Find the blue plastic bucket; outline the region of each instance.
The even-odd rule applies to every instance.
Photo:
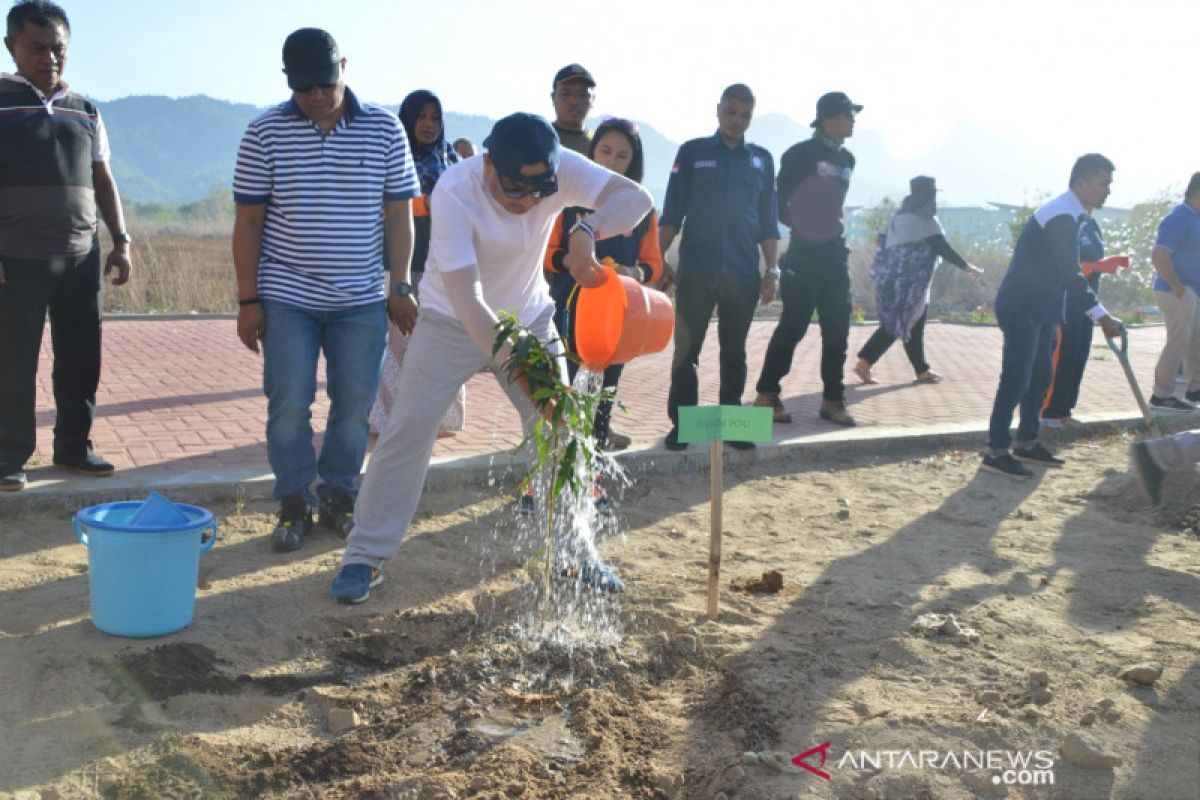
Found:
[[[125,501],[92,506],[79,510],[72,521],[77,537],[88,548],[91,619],[97,628],[109,634],[131,637],[149,637],[169,634],[186,627],[193,619],[200,553],[210,550],[217,538],[217,524],[209,510],[185,504],[176,504],[187,520],[168,524],[142,524],[133,521],[143,507],[142,501]]]

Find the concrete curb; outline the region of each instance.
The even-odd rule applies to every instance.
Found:
[[[142,498],[151,490],[168,493],[176,500],[198,504],[233,501],[240,496],[250,498],[270,497],[274,477],[257,466],[240,470],[197,471],[121,481],[121,472],[110,478],[88,478],[42,481],[23,491],[0,496],[0,520],[11,520],[29,512],[58,511],[69,513],[86,505]],[[982,450],[986,428],[977,422],[921,428],[879,428],[866,426],[764,443],[752,451],[725,450],[724,459],[728,469],[741,469],[803,456],[814,463],[859,462],[881,457],[893,458],[951,448]],[[489,454],[435,461],[428,472],[425,489],[442,490],[466,486],[494,486],[499,490],[511,490],[523,474],[525,461],[511,450]],[[669,474],[703,471],[709,464],[709,446],[693,445],[683,452],[668,451],[660,444],[637,447],[613,455],[628,475]],[[1054,443],[1066,443],[1085,436],[1141,429],[1143,419],[1114,413],[1088,421],[1070,429],[1054,431],[1050,437]],[[1191,415],[1157,419],[1165,431],[1194,427],[1198,422]]]

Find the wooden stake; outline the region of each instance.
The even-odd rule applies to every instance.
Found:
[[[723,441],[710,441],[710,550],[708,580],[707,617],[716,618],[719,612],[719,579],[721,555],[723,478]]]

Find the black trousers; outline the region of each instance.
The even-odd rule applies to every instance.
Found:
[[[1052,384],[1041,417],[1069,417],[1078,400],[1082,380],[1088,361],[1095,324],[1085,313],[1073,311],[1068,321],[1058,327],[1058,340]]]
[[[50,260],[35,260],[0,257],[4,272],[4,283],[0,285],[0,475],[21,469],[35,450],[35,404],[37,367],[47,310],[49,314],[54,361],[52,379],[57,411],[53,449],[54,461],[78,461],[89,452],[101,358],[101,277],[99,244],[95,243],[87,255]]]
[[[838,241],[817,245],[793,243],[785,254],[781,264],[782,274],[780,292],[783,305],[782,314],[769,343],[757,386],[757,392],[781,392],[781,379],[790,371],[795,350],[807,331],[815,310],[818,314],[822,340],[821,374],[824,400],[841,401],[844,397],[843,371],[847,350],[852,306],[848,265],[848,250],[842,241]]]
[[[605,401],[598,404],[594,421],[593,434],[598,446],[602,448],[607,447],[609,432],[611,428],[611,421],[613,401]],[[617,387],[624,364],[612,364],[603,369],[603,388],[607,389]],[[573,383],[580,368],[579,363],[567,358],[567,367],[569,379]],[[573,340],[571,344],[573,352],[574,346]]]
[[[904,350],[916,374],[919,375],[929,370],[929,366],[925,359],[923,335],[927,318],[928,306],[912,327],[909,340],[904,343]],[[896,337],[879,327],[858,352],[857,357],[872,365],[876,363],[895,341]]]
[[[747,377],[746,340],[761,290],[761,276],[757,273],[707,272],[683,268],[679,273],[676,291],[674,346],[668,402],[668,414],[673,423],[678,423],[678,407],[698,405],[698,363],[708,326],[714,310],[719,313],[718,332],[720,375],[719,403],[723,405],[740,405]]]

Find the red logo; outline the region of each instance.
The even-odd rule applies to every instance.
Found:
[[[815,754],[820,753],[820,768],[825,765],[827,758],[827,752],[831,743],[828,741],[820,745],[802,753],[792,758],[792,763],[799,767],[804,769],[825,780],[831,780],[831,775],[817,767],[805,763],[805,759]]]

